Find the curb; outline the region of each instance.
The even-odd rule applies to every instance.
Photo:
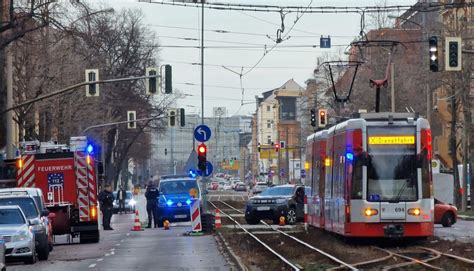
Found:
[[[221,233],[217,232],[216,233],[216,238],[222,245],[222,246],[230,256],[232,263],[236,268],[236,270],[244,271],[248,271],[249,270],[236,254],[234,253],[232,249],[229,245],[225,240]]]
[[[459,215],[457,216],[459,220],[472,221],[474,221],[474,217],[473,216]]]

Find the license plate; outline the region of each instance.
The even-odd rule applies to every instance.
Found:
[[[187,215],[176,215],[173,217],[179,219],[183,218],[187,218]]]
[[[257,207],[257,210],[260,211],[266,211],[270,210],[270,207],[268,206],[261,206]]]

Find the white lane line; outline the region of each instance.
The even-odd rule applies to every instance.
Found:
[[[89,267],[90,268],[94,268],[96,266],[95,262],[94,264],[90,264]]]
[[[129,236],[130,234],[131,233],[127,233],[126,236]]]
[[[124,242],[126,240],[122,240],[119,242]]]
[[[105,254],[106,257],[110,256],[110,254],[106,253],[108,254]]]
[[[113,251],[109,254],[114,255],[116,253]]]
[[[99,262],[103,261],[103,258],[100,258],[96,260]]]
[[[116,249],[114,248],[109,249],[112,251],[113,251]]]
[[[120,246],[122,244],[118,243],[117,242],[116,246]]]

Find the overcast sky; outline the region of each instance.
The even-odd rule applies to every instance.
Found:
[[[213,107],[226,106],[229,116],[237,113],[247,115],[255,111],[255,95],[280,86],[292,78],[304,88],[306,79],[311,78],[316,63],[316,59],[327,54],[340,55],[346,47],[360,32],[360,14],[304,14],[296,24],[288,35],[290,38],[279,44],[282,48],[277,47],[265,56],[259,65],[242,78],[244,92],[243,97],[238,75],[223,68],[223,65],[239,73],[243,65],[244,74],[261,58],[265,51],[265,45],[269,48],[273,46],[277,30],[281,25],[280,13],[270,13],[212,10],[205,9],[205,29],[210,30],[205,32],[205,46],[230,46],[234,48],[210,48],[205,50],[205,70],[205,115],[210,116]],[[200,46],[200,8],[168,6],[131,0],[102,0],[108,5],[117,10],[121,8],[137,8],[142,10],[145,16],[144,22],[156,33],[160,45],[164,46],[160,52],[160,64],[171,64],[173,68],[173,79],[174,87],[187,94],[192,95],[178,101],[180,107],[184,106],[189,113],[200,113],[200,66],[191,63],[200,63],[200,50],[193,48],[166,48],[166,46],[177,45]],[[314,0],[312,6],[369,6],[382,2],[379,0],[355,0],[351,1],[329,0]],[[221,2],[307,6],[311,0],[267,0],[263,1],[231,0],[222,0]],[[332,40],[332,49],[326,49],[305,47],[301,48],[283,48],[284,46],[319,45],[319,37],[330,35]],[[297,14],[291,13],[285,16],[283,35],[287,34],[295,20]],[[385,0],[390,5],[408,5],[416,3],[416,0]],[[211,30],[225,30],[233,33],[218,33]],[[241,106],[242,97],[246,105]]]

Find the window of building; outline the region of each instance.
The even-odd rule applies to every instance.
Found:
[[[270,111],[271,109],[270,105],[267,105],[267,111]]]
[[[285,120],[295,120],[296,118],[296,98],[292,97],[286,97],[280,99],[280,119]]]
[[[267,128],[271,128],[271,120],[267,120]]]
[[[267,144],[271,144],[271,136],[267,136]]]

